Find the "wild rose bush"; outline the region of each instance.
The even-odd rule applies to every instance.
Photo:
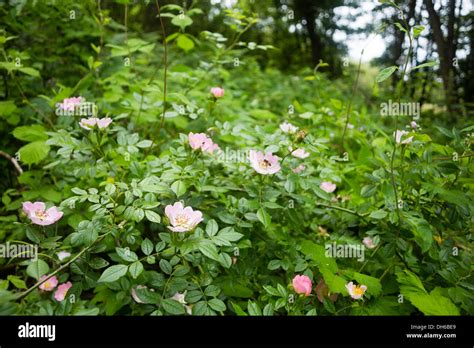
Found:
[[[1,259],[0,312],[4,314],[79,315],[343,315],[408,315],[416,312],[431,315],[472,314],[471,236],[473,207],[471,158],[462,156],[471,150],[470,127],[448,129],[432,126],[430,120],[407,121],[396,128],[379,120],[365,105],[359,103],[345,125],[346,90],[317,71],[303,71],[290,77],[271,69],[260,71],[253,45],[209,32],[192,39],[192,49],[174,37],[185,37],[186,21],[175,21],[177,32],[170,34],[165,88],[162,43],[132,32],[124,45],[110,18],[100,27],[106,38],[102,46],[75,44],[88,64],[77,63],[84,73],[75,75],[76,84],[58,82],[54,89],[37,86],[37,76],[15,75],[25,84],[38,89],[31,102],[38,111],[20,103],[21,95],[9,101],[11,106],[3,123],[21,143],[18,157],[23,169],[17,184],[3,193],[1,240],[38,245],[38,259]],[[328,245],[364,246],[363,260],[328,253]],[[89,117],[58,116],[57,110],[74,111],[88,101],[97,107]],[[254,19],[229,12],[238,36]],[[179,6],[162,8],[177,19]],[[22,125],[10,121],[17,115]],[[188,19],[199,11],[186,13]]]

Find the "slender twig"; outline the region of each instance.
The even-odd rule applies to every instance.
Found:
[[[164,125],[164,122],[166,110],[166,105],[167,83],[167,76],[168,60],[167,39],[166,33],[163,21],[161,16],[159,2],[158,4],[158,0],[155,0],[161,27],[163,34],[164,57],[164,75],[163,82],[164,80],[163,95],[163,112],[161,120],[160,129],[162,129]]]
[[[16,298],[17,300],[22,298],[26,296],[38,287],[43,283],[49,279],[54,276],[67,267],[73,262],[75,261],[87,251],[91,249],[94,246],[106,236],[112,232],[107,232],[107,233],[98,238],[96,241],[81,251],[74,257],[69,261],[52,273],[48,275],[49,276],[44,279],[39,281],[31,287],[25,291],[17,295]]]
[[[23,171],[21,167],[18,163],[16,159],[8,154],[2,151],[0,151],[0,156],[1,156],[9,160],[13,165],[18,173],[18,175],[20,175],[24,172]]]
[[[396,131],[398,127],[398,115],[395,115],[395,131],[393,135],[393,139],[394,145],[390,161],[390,171],[391,183],[393,188],[395,199],[395,206],[397,214],[399,224],[401,221],[400,209],[398,203],[398,193],[394,173],[394,162],[396,154],[397,147],[396,136]],[[410,28],[408,24],[404,15],[403,10],[397,7],[401,14],[409,40],[409,49],[405,61],[398,90],[398,105],[401,101],[402,90],[409,60],[412,52],[413,40],[410,32]],[[397,230],[397,237],[399,234],[399,230]]]
[[[327,207],[325,208],[333,209],[341,211],[355,215],[359,217],[366,217],[364,216],[368,214],[361,214],[355,211],[341,207],[337,206],[329,205],[322,203],[316,203],[316,206]]]

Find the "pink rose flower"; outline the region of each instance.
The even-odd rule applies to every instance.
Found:
[[[216,98],[220,98],[224,96],[224,89],[219,87],[212,87],[210,93]]]
[[[263,152],[252,150],[250,150],[249,158],[251,165],[259,174],[268,175],[277,173],[281,168],[279,161],[280,157],[273,155],[270,151],[265,154]]]
[[[308,276],[304,275],[298,275],[293,278],[292,284],[294,289],[296,293],[300,294],[304,294],[305,296],[309,296],[312,290],[312,282],[310,278]]]
[[[292,170],[293,172],[297,174],[301,172],[306,168],[304,164],[300,164],[300,165],[293,169]]]
[[[38,202],[32,203],[28,201],[23,203],[23,210],[30,220],[35,224],[45,226],[53,224],[63,217],[63,213],[54,206],[46,210],[46,205],[42,202]]]
[[[197,133],[195,134],[191,132],[188,135],[188,140],[190,145],[193,150],[197,150],[200,149],[204,152],[207,152],[212,154],[214,151],[218,151],[220,150],[219,146],[212,141],[206,134],[202,133]]]
[[[59,260],[62,261],[71,256],[71,253],[70,253],[66,251],[61,251],[56,254]]]
[[[202,213],[199,211],[195,211],[190,207],[184,207],[181,202],[177,202],[173,205],[167,205],[165,208],[165,213],[169,220],[171,226],[168,226],[169,229],[174,232],[185,232],[193,230],[202,220],[203,222]]]
[[[69,290],[72,286],[71,282],[60,284],[54,295],[55,299],[60,302],[64,300]]]
[[[201,149],[203,152],[207,152],[212,154],[215,151],[219,151],[220,149],[218,145],[214,143],[213,142],[210,138],[207,138],[203,143],[201,147]]]
[[[87,130],[89,130],[95,127],[97,123],[98,118],[86,118],[88,119],[82,118],[79,123],[79,125],[83,128]]]
[[[354,300],[355,299],[359,299],[363,296],[367,289],[367,286],[363,285],[358,286],[353,284],[353,282],[349,282],[349,283],[345,285],[348,292]]]
[[[408,144],[412,142],[413,138],[413,136],[410,137],[402,141],[402,137],[408,134],[409,134],[409,132],[402,130],[396,130],[395,135],[396,143],[399,144]]]
[[[332,183],[333,182],[329,182],[323,181],[325,182],[321,182],[320,187],[320,188],[328,193],[330,193],[334,192],[336,188],[336,184]]]
[[[311,154],[307,152],[304,149],[300,148],[291,152],[292,155],[292,156],[302,159],[308,158],[307,157]],[[291,151],[291,149],[289,150]]]
[[[80,97],[70,97],[72,98],[67,98],[63,100],[63,102],[59,104],[59,107],[64,110],[70,111],[74,111],[75,107],[81,104],[84,100],[84,98]]]
[[[103,129],[107,127],[112,123],[112,119],[108,117],[107,118],[97,119],[96,122],[99,129]]]
[[[51,277],[40,285],[39,288],[40,289],[44,291],[51,291],[57,286],[58,282],[57,278],[54,276],[52,277]],[[49,277],[47,275],[43,275],[40,279],[40,281],[42,281]]]
[[[363,238],[363,243],[367,248],[372,249],[376,247],[376,243],[375,245],[373,241],[370,237],[367,237]]]
[[[282,131],[286,133],[295,133],[298,129],[299,128],[286,121],[279,125],[279,127]]]
[[[103,129],[107,127],[112,123],[112,119],[107,117],[108,118],[103,118],[101,119],[92,117],[87,119],[83,118],[79,123],[79,125],[83,128],[87,130],[90,130],[96,126],[100,129]]]

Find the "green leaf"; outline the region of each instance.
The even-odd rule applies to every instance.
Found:
[[[353,279],[360,285],[366,285],[367,287],[367,293],[372,295],[375,296],[379,296],[382,292],[382,287],[379,279],[374,277],[362,274],[357,272],[352,271],[348,271],[344,273],[348,278]]]
[[[178,46],[179,47],[185,51],[187,52],[193,49],[195,45],[194,44],[193,40],[189,39],[187,36],[187,35],[182,34],[180,35],[179,35],[176,42]]]
[[[200,243],[199,245],[199,249],[202,253],[203,254],[209,258],[214,260],[216,261],[220,261],[219,256],[217,249],[215,245],[210,243]]]
[[[400,293],[406,298],[417,308],[426,315],[440,315],[444,316],[449,315],[459,315],[459,309],[452,303],[450,299],[441,295],[437,289],[428,294],[419,278],[413,273],[407,270],[404,270],[396,273],[398,283],[400,284]]]
[[[165,259],[161,259],[159,263],[160,269],[165,273],[169,275],[172,273],[172,266],[169,262],[169,261]]]
[[[228,269],[229,268],[232,266],[232,261],[231,257],[227,254],[226,253],[222,253],[220,254],[219,255],[219,261],[222,266]]]
[[[382,219],[386,217],[388,213],[384,210],[383,209],[379,209],[379,210],[374,211],[370,213],[369,217],[376,219]]]
[[[132,251],[128,248],[118,248],[117,246],[116,251],[120,258],[124,260],[124,261],[133,262],[137,261],[138,259],[138,257],[136,253]]]
[[[28,266],[26,270],[26,272],[29,276],[38,280],[44,275],[48,273],[50,268],[46,262],[40,259],[31,262]]]
[[[384,69],[380,71],[375,80],[376,80],[377,83],[379,83],[385,80],[391,76],[398,68],[397,66],[389,66],[391,67],[384,68]]]
[[[161,222],[161,218],[160,215],[155,212],[151,210],[145,210],[145,215],[146,217],[150,222],[159,223]]]
[[[262,316],[262,312],[260,308],[257,303],[253,302],[249,300],[248,303],[247,309],[250,316]]]
[[[25,67],[23,68],[19,68],[18,70],[28,75],[35,77],[40,77],[40,73],[37,70],[30,67]]]
[[[421,25],[417,25],[413,27],[413,34],[414,38],[416,38],[424,31],[425,27]]]
[[[208,305],[214,310],[218,312],[222,312],[226,310],[226,306],[224,302],[219,299],[215,298],[212,299],[208,301]]]
[[[174,25],[179,27],[183,30],[186,28],[184,27],[191,25],[193,22],[191,18],[190,17],[183,14],[181,14],[174,17],[171,22]]]
[[[162,306],[165,311],[170,314],[175,315],[180,315],[185,314],[185,310],[183,304],[179,303],[179,302],[172,299],[164,299],[161,303]]]
[[[147,238],[143,240],[141,244],[141,249],[145,255],[149,255],[153,252],[154,246],[152,242]]]
[[[413,233],[415,241],[420,247],[423,253],[429,250],[433,242],[433,231],[431,226],[426,220],[412,216],[408,214],[404,214],[404,215],[412,233]]]
[[[127,265],[113,265],[105,270],[100,277],[98,281],[99,283],[102,282],[113,282],[124,276],[127,273],[128,267]]]
[[[24,281],[17,276],[12,275],[8,275],[10,276],[7,276],[7,280],[9,280],[16,288],[21,289],[27,289],[27,287]]]
[[[216,221],[212,219],[213,220],[209,220],[206,226],[206,233],[210,236],[212,237],[213,236],[217,233],[219,228],[217,223]]]
[[[186,186],[184,182],[180,180],[176,180],[171,186],[171,189],[176,195],[178,197],[182,196],[186,191],[187,190]]]
[[[257,217],[258,219],[264,226],[266,228],[270,225],[271,221],[271,216],[262,208],[260,208],[257,212]]]
[[[344,294],[348,292],[345,286],[348,283],[345,279],[340,276],[336,275],[333,273],[327,268],[322,267],[324,268],[320,268],[320,271],[323,276],[325,282],[331,292],[336,293],[340,293]]]
[[[142,273],[144,269],[143,264],[139,261],[132,263],[129,267],[129,271],[131,276],[135,279]]]
[[[411,69],[410,71],[412,71],[414,70],[423,68],[428,67],[436,66],[437,64],[437,62],[435,61],[428,61],[430,62],[423,63],[419,65],[412,68]]]
[[[28,164],[35,164],[41,162],[45,158],[46,158],[50,150],[50,148],[45,141],[35,141],[22,147],[18,151],[20,158],[21,162]]]
[[[34,141],[48,140],[48,135],[46,134],[46,130],[43,126],[39,125],[32,125],[30,126],[24,126],[16,127],[13,131],[12,133],[14,137],[20,140],[31,142]]]
[[[326,252],[324,247],[307,240],[306,240],[301,243],[301,252],[311,259],[316,263],[319,268],[325,268],[329,269],[333,273],[337,273],[338,267],[334,258],[330,258],[326,256]]]
[[[230,242],[234,242],[237,241],[243,237],[243,234],[236,232],[235,231],[232,227],[227,227],[223,229],[218,233],[218,237],[219,237]]]

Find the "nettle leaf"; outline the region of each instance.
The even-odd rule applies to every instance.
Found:
[[[389,66],[391,67],[384,68],[384,69],[380,71],[375,80],[378,83],[382,82],[390,77],[398,68],[397,66]]]
[[[99,283],[102,282],[113,282],[119,279],[125,275],[126,275],[128,269],[128,265],[115,265],[108,268],[103,272],[98,281]]]
[[[426,315],[460,315],[459,310],[452,302],[449,298],[445,297],[435,288],[430,294],[425,289],[421,281],[417,275],[407,270],[404,270],[396,273],[398,283],[400,284],[400,293],[406,298],[417,308]]]

